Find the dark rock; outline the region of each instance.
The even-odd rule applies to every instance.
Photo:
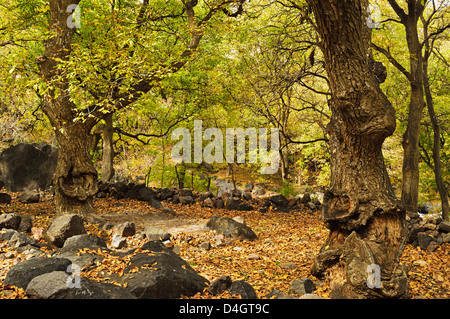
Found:
[[[172,252],[168,253],[164,252],[154,252],[150,255],[139,253],[135,254],[129,261],[129,266],[124,269],[124,274],[120,276],[116,274],[111,274],[111,279],[116,281],[122,284],[127,283],[127,290],[139,299],[170,299],[179,298],[182,296],[192,296],[199,292],[203,291],[209,283],[206,279],[199,275],[180,257]],[[140,272],[129,272],[136,267],[140,268]]]
[[[58,150],[49,145],[43,144],[24,144],[22,143],[11,147],[2,152],[0,156],[0,171],[1,173],[0,180],[3,180],[7,189],[14,192],[24,191],[30,189],[46,189],[51,185],[56,166]]]
[[[127,237],[135,235],[136,231],[135,224],[132,222],[124,222],[114,227],[114,233],[122,237]]]
[[[423,232],[419,232],[417,235],[418,245],[419,245],[421,249],[425,250],[427,249],[429,244],[432,242],[433,238],[433,237]]]
[[[442,236],[442,239],[444,243],[449,243],[450,241],[450,232]]]
[[[10,204],[12,199],[12,198],[9,194],[5,193],[0,193],[0,204]]]
[[[242,202],[240,198],[236,197],[230,197],[226,200],[225,204],[225,208],[229,210],[238,210],[239,207]]]
[[[51,243],[58,247],[63,247],[65,240],[70,237],[77,235],[86,233],[84,226],[82,217],[76,214],[65,214],[59,216],[55,218],[50,226],[47,231],[47,235]]]
[[[151,207],[158,209],[162,209],[164,208],[162,204],[159,200],[156,199],[152,199],[148,202]]]
[[[193,193],[192,190],[188,189],[180,189],[178,193],[179,196],[181,197],[188,196],[193,197]]]
[[[430,204],[426,204],[427,203],[423,204],[420,204],[418,207],[418,213],[426,215],[427,214],[431,211],[432,207]]]
[[[78,235],[72,236],[66,239],[63,246],[59,251],[61,252],[68,251],[76,251],[80,249],[88,248],[93,250],[97,250],[98,248],[105,249],[107,248],[106,242],[101,238],[94,235],[82,234]]]
[[[211,229],[223,234],[224,236],[242,239],[253,240],[258,238],[251,228],[228,217],[213,216],[206,225],[207,228]]]
[[[243,199],[247,200],[251,200],[252,198],[252,196],[250,192],[244,192],[243,196],[242,194]]]
[[[317,289],[314,283],[308,278],[300,278],[302,279],[297,279],[293,281],[289,289],[290,292],[297,294],[305,294],[310,293],[313,291]]]
[[[212,199],[208,197],[209,198],[204,199],[202,203],[202,206],[205,207],[213,208],[214,207],[214,203]]]
[[[410,230],[409,228],[408,239],[408,243],[412,243],[417,240],[417,235],[419,232],[423,232],[425,230],[418,224],[412,224]]]
[[[180,195],[179,198],[180,203],[186,205],[194,203],[194,198],[192,196],[188,195]]]
[[[446,221],[442,221],[439,225],[439,231],[447,233],[450,232],[450,222]]]
[[[150,202],[151,200],[156,199],[156,193],[152,190],[151,189],[146,187],[143,187],[138,190],[137,198],[138,200]],[[160,198],[157,199],[161,200]]]
[[[31,217],[26,215],[20,215],[21,219],[18,229],[18,231],[26,233],[30,233],[33,226]]]
[[[218,209],[220,209],[224,208],[224,200],[223,202],[222,198],[216,198],[214,201],[214,207]]]
[[[29,245],[32,246],[40,248],[40,244],[33,238],[29,237],[21,232],[15,231],[15,232],[9,240],[9,245],[15,249]]]
[[[232,280],[230,276],[225,275],[218,278],[213,281],[208,288],[209,293],[213,294],[211,295],[216,295],[221,293],[226,290],[231,286],[232,282]]]
[[[269,198],[272,203],[279,207],[287,207],[288,203],[288,201],[284,195],[280,194],[276,195],[274,195]]]
[[[135,297],[125,288],[109,283],[98,282],[84,277],[73,277],[76,275],[70,275],[64,271],[53,271],[55,272],[46,273],[36,277],[31,280],[26,289],[27,295],[35,299],[135,299]]]
[[[433,252],[439,247],[439,244],[437,242],[433,241],[431,241],[428,246],[427,249],[428,250],[426,251]]]
[[[301,199],[300,201],[302,204],[306,204],[311,201],[311,198],[309,193],[305,193]]]
[[[227,290],[232,294],[240,294],[242,299],[257,299],[257,297],[256,293],[254,289],[249,283],[239,280],[233,282]]]
[[[20,195],[19,200],[22,203],[27,203],[25,204],[34,203],[38,203],[40,199],[40,197],[39,193],[35,190],[27,190]]]
[[[12,213],[8,213],[10,214],[4,214],[0,215],[0,229],[6,228],[7,229],[12,229],[16,230],[19,228],[21,220],[21,218],[19,215]]]
[[[8,272],[4,281],[4,285],[12,285],[21,288],[26,289],[30,281],[34,278],[40,275],[51,272],[56,271],[66,271],[68,266],[72,264],[70,260],[63,258],[58,258],[53,257],[49,258],[33,258],[26,261],[21,262],[13,266]]]
[[[156,194],[156,198],[161,201],[166,200],[172,197],[176,194],[175,190],[167,188],[161,188],[163,189],[159,189]]]

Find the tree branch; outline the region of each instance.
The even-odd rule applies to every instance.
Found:
[[[373,43],[371,43],[371,47],[373,48],[384,55],[391,63],[393,65],[402,73],[403,73],[410,82],[414,80],[413,79],[410,72],[405,69],[390,53],[390,52],[385,49],[378,46]]]

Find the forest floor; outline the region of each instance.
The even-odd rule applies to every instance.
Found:
[[[147,225],[151,224],[162,228],[172,234],[171,242],[182,257],[201,275],[211,281],[223,275],[230,275],[233,281],[244,280],[253,286],[259,298],[263,298],[274,289],[299,297],[288,291],[292,281],[299,278],[311,278],[318,288],[314,293],[329,299],[329,285],[310,275],[310,271],[315,257],[326,238],[328,232],[320,218],[320,212],[312,215],[300,211],[287,213],[272,211],[262,214],[256,211],[243,212],[204,208],[197,204],[187,206],[163,203],[165,207],[170,207],[177,213],[173,215],[164,214],[145,203],[133,200],[109,199],[95,199],[95,204],[98,214],[106,220],[116,224],[127,221],[135,222],[137,234]],[[429,298],[433,299],[450,298],[450,243],[439,246],[434,252],[422,251],[417,247],[407,244],[401,261],[409,267],[409,287],[412,298]],[[244,218],[247,225],[260,237],[253,241],[228,240],[211,231],[207,231],[204,227],[209,218],[215,215],[233,217],[240,216]],[[53,201],[49,198],[35,204],[20,204],[12,193],[14,201],[4,209],[5,211],[34,216],[33,226],[45,230],[55,217]],[[23,255],[0,244],[0,288],[8,270],[15,264],[23,260]],[[85,224],[87,232],[104,238],[109,245],[111,238],[111,231],[105,231],[95,225]],[[192,298],[226,298],[237,297],[224,293],[214,297],[205,291]],[[136,247],[144,242],[136,235],[127,239],[128,247]],[[210,249],[201,248],[206,241],[212,245]],[[8,252],[8,258],[1,257]]]

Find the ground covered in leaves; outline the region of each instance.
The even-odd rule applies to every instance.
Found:
[[[129,248],[138,246],[146,241],[138,234],[145,226],[151,224],[163,228],[172,234],[170,246],[200,274],[211,281],[223,275],[230,275],[233,281],[244,280],[253,286],[259,298],[263,298],[274,289],[299,297],[288,291],[292,281],[299,278],[311,278],[318,288],[314,293],[329,298],[329,285],[310,275],[310,271],[314,257],[318,252],[328,233],[321,220],[319,212],[313,215],[303,212],[284,213],[270,210],[266,213],[229,211],[201,207],[197,204],[190,206],[163,204],[174,209],[174,214],[168,215],[151,207],[147,203],[131,200],[97,199],[95,205],[100,216],[114,223],[129,221],[136,223],[137,234],[127,239]],[[402,262],[409,267],[409,285],[412,298],[450,298],[450,244],[443,244],[433,252],[423,251],[408,244],[402,257]],[[232,217],[241,216],[259,237],[256,241],[243,241],[226,238],[212,231],[205,230],[204,226],[210,217],[215,215]],[[34,216],[33,225],[36,229],[45,230],[55,216],[53,203],[50,197],[36,204],[20,204],[13,195],[13,202],[2,211]],[[24,298],[24,293],[3,285],[3,280],[11,266],[25,259],[23,255],[0,243],[0,298]],[[96,226],[85,224],[88,233],[102,237],[109,243],[111,239],[111,233]],[[192,298],[233,298],[227,292],[214,297],[205,291]],[[108,261],[98,268],[109,268]],[[97,272],[81,274],[85,276],[94,276]],[[110,262],[111,267],[116,263]]]

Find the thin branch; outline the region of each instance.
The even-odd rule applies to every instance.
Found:
[[[385,49],[378,46],[373,43],[371,43],[371,47],[373,48],[384,55],[391,63],[393,65],[402,73],[403,73],[410,82],[414,81],[413,80],[411,73],[404,68],[390,53],[390,52]]]

